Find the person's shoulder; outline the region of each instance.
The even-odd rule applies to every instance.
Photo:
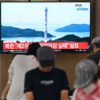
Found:
[[[20,55],[15,55],[12,61],[12,63],[16,63],[15,62],[20,59]]]
[[[98,50],[98,51],[89,55],[88,58],[100,56],[100,50]]]
[[[55,66],[54,70],[58,73],[64,74],[65,72],[63,69],[57,68]]]
[[[36,72],[37,74],[38,68],[33,69],[29,70],[26,74],[31,75],[35,74]]]
[[[27,55],[23,54],[19,54],[15,56],[15,58],[20,57],[34,57],[34,55]]]
[[[98,65],[99,59],[100,59],[100,55],[97,51],[96,53],[94,53],[88,56],[87,59],[89,59],[93,61]]]
[[[87,58],[93,59],[92,58],[96,57],[97,54],[95,53],[90,54]]]
[[[22,57],[25,57],[25,55],[19,54],[15,56],[14,59],[18,59]]]
[[[35,56],[31,55],[19,54],[15,56],[14,59],[15,60],[19,60],[17,59],[22,60],[24,59],[25,60],[33,59],[31,60],[36,59]]]
[[[17,55],[14,57],[12,62],[16,62],[17,61],[18,62],[19,60],[19,62],[23,60],[24,57],[25,59],[25,55],[17,54],[19,55]]]

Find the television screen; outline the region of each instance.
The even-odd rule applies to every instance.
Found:
[[[39,42],[41,46],[45,46],[43,45],[49,46],[58,52],[85,52],[89,51],[90,43],[91,27],[90,15],[90,11],[91,5],[90,7],[90,2],[33,2],[29,3],[21,2],[2,2],[1,5],[1,35],[2,49],[2,53],[25,53],[29,44],[33,42]]]

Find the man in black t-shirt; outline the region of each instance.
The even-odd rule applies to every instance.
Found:
[[[44,46],[45,47],[40,47],[37,52],[37,57],[39,62],[41,66],[40,66],[37,68],[26,73],[25,82],[25,87],[24,91],[26,96],[26,100],[68,100],[68,98],[69,86],[67,77],[64,71],[54,67],[55,66],[54,53],[54,52],[50,47]]]
[[[97,37],[93,39],[91,43],[93,51],[93,54],[88,57],[88,59],[93,60],[96,64],[98,67],[98,74],[100,77],[100,68],[99,64],[100,58],[100,37]]]

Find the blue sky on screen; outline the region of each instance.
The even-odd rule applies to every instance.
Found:
[[[1,11],[2,9],[1,14],[1,21],[2,25],[7,26],[13,26],[23,28],[39,28],[39,27],[43,28],[45,24],[45,7],[49,8],[48,9],[48,26],[51,25],[51,26],[53,25],[64,26],[72,24],[90,24],[90,3],[88,2],[86,3],[82,2],[84,3],[74,2],[75,3],[70,2],[58,3],[60,2],[56,3],[49,3],[51,2],[46,3],[42,3],[36,2],[38,3],[2,3],[1,8],[2,6]],[[81,8],[88,8],[88,10],[77,10],[78,7],[74,6],[77,4],[82,4]]]

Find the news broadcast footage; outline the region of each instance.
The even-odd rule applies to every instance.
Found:
[[[1,40],[3,44],[3,47],[2,52],[19,53],[24,53],[27,49],[29,44],[33,42],[39,42],[41,46],[45,46],[43,45],[49,46],[55,50],[56,51],[61,52],[65,51],[64,52],[70,51],[73,52],[86,52],[89,50],[90,44],[90,37],[91,33],[90,24],[90,2],[43,2],[19,3],[13,2],[8,3],[6,2],[2,2],[1,5]]]

